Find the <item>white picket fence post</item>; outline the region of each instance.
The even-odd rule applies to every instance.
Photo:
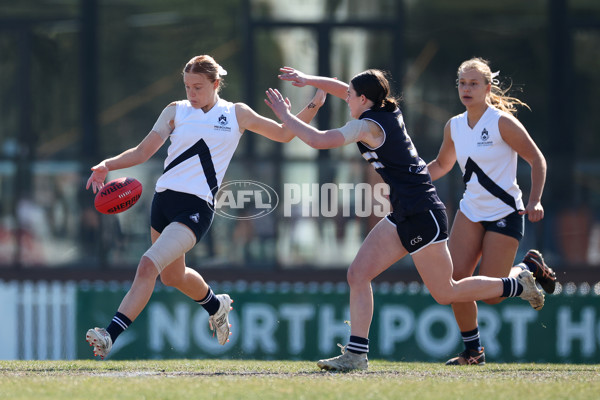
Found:
[[[0,353],[0,359],[9,360],[17,359],[18,348],[18,344],[17,311],[16,300],[19,295],[19,290],[17,282],[6,282],[0,281],[0,314],[4,322],[0,324]]]
[[[73,281],[64,283],[56,281],[49,283],[45,281],[35,282],[6,282],[0,281],[0,308],[3,321],[0,325],[0,359],[44,360],[49,359],[74,359],[76,355],[76,348],[74,335],[76,316],[76,285]]]

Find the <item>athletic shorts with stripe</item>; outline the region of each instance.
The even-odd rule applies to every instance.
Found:
[[[435,209],[412,215],[404,216],[397,216],[392,212],[385,217],[395,227],[401,241],[406,250],[411,254],[413,254],[431,244],[448,240],[448,225],[446,213],[444,209]]]

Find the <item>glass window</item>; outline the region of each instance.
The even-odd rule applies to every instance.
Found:
[[[265,117],[276,118],[263,101],[267,87],[279,88],[292,102],[292,111],[298,113],[314,95],[313,87],[298,88],[277,79],[278,67],[288,65],[310,74],[328,74],[346,82],[368,67],[389,71],[395,95],[403,97],[401,104],[408,130],[422,158],[428,162],[437,156],[447,119],[464,111],[456,92],[456,69],[463,60],[477,55],[487,59],[532,111],[522,109],[517,116],[545,156],[549,167],[543,202],[547,218],[536,224],[526,223],[526,235],[518,252],[539,246],[551,264],[600,265],[600,166],[597,114],[600,60],[599,2],[588,0],[565,1],[566,14],[556,16],[555,2],[508,0],[500,3],[465,0],[450,2],[327,0],[222,0],[216,3],[180,0],[175,7],[159,1],[97,2],[97,65],[96,93],[84,93],[81,46],[80,1],[72,0],[45,6],[27,0],[0,7],[5,23],[0,26],[0,216],[0,267],[32,266],[100,268],[134,268],[150,243],[149,217],[154,185],[162,171],[168,143],[148,162],[136,168],[112,172],[108,179],[131,175],[141,181],[145,190],[138,204],[124,214],[105,216],[93,209],[94,194],[83,189],[92,165],[138,144],[147,135],[163,108],[173,101],[186,98],[180,74],[184,65],[193,55],[210,54],[228,71],[221,97],[234,102],[244,102]],[[352,145],[326,151],[314,150],[297,139],[283,145],[246,131],[224,180],[255,180],[269,186],[281,197],[277,210],[259,219],[232,219],[217,215],[208,234],[188,255],[190,265],[260,268],[347,267],[364,238],[381,216],[365,215],[361,207],[369,195],[360,184],[376,185],[381,179]],[[345,100],[329,97],[312,125],[322,129],[342,127],[350,118]],[[464,189],[458,167],[435,183],[452,221]],[[527,201],[530,184],[530,166],[520,159],[518,180]],[[564,18],[564,43],[551,43],[548,33],[560,28],[556,18]],[[83,104],[95,108],[97,121],[83,120]],[[399,265],[413,265],[408,256]],[[250,5],[251,22],[244,13]]]

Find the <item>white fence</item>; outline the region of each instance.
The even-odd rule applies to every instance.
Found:
[[[61,282],[6,282],[0,280],[0,359],[13,360],[20,359],[25,360],[74,359],[76,355],[74,336],[76,315],[76,284],[72,282],[65,283]]]

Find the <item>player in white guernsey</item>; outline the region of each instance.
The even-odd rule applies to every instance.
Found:
[[[541,254],[536,250],[530,250],[520,264],[513,267],[514,259],[524,232],[524,215],[528,216],[529,221],[538,223],[544,216],[541,199],[546,176],[546,163],[544,157],[524,127],[514,116],[517,106],[528,106],[519,100],[507,95],[507,91],[500,88],[496,73],[492,73],[487,61],[479,58],[473,58],[462,63],[458,70],[458,94],[467,111],[450,119],[445,126],[443,142],[437,158],[427,165],[433,181],[447,174],[457,162],[460,166],[466,188],[453,224],[448,244],[454,265],[453,278],[460,279],[472,276],[478,263],[480,275],[500,277],[516,276],[525,271],[530,272],[546,292],[554,293],[556,278],[554,271],[546,265]],[[484,348],[481,344],[477,320],[477,303],[472,301],[452,304],[453,309],[466,349],[456,357],[446,361],[448,365],[485,364]],[[523,203],[521,191],[516,180],[517,162],[520,155],[531,167],[531,186],[527,206]],[[483,300],[489,304],[499,303],[504,297]]]
[[[86,339],[94,349],[94,354],[104,359],[110,351],[115,340],[136,318],[150,300],[158,275],[165,285],[174,287],[202,305],[209,314],[209,322],[221,346],[229,341],[230,329],[228,316],[233,300],[226,294],[215,295],[199,273],[185,264],[185,254],[208,232],[213,216],[212,203],[243,132],[249,130],[276,141],[287,142],[294,136],[280,124],[260,115],[243,103],[233,103],[220,98],[219,93],[226,72],[211,56],[203,55],[192,58],[185,66],[182,73],[187,99],[169,104],[162,112],[150,133],[136,146],[93,167],[86,188],[92,187],[94,193],[103,186],[108,172],[141,164],[153,156],[168,138],[170,142],[162,176],[157,180],[151,213],[151,239],[153,244],[141,258],[133,283],[107,328],[94,328],[87,332]],[[325,95],[319,92],[297,116],[309,123],[325,100]]]
[[[420,157],[406,129],[397,101],[391,96],[389,82],[380,70],[367,70],[357,75],[347,84],[331,78],[306,75],[292,68],[284,67],[280,79],[292,81],[295,86],[311,85],[346,100],[353,120],[340,128],[320,131],[304,123],[290,113],[290,103],[276,90],[270,89],[267,93],[270,107],[289,130],[310,146],[319,149],[335,148],[355,142],[363,157],[373,166],[390,188],[390,200],[393,212],[378,223],[366,237],[348,271],[347,277],[350,288],[351,337],[339,356],[317,362],[318,368],[340,371],[368,368],[369,330],[373,315],[373,299],[371,281],[401,258],[410,254],[423,281],[436,301],[443,304],[493,298],[521,296],[535,308],[542,308],[544,300],[543,295],[537,288],[530,273],[510,278],[471,277],[456,281],[452,277],[453,266],[447,245],[447,221],[444,204],[438,198],[425,163]]]

